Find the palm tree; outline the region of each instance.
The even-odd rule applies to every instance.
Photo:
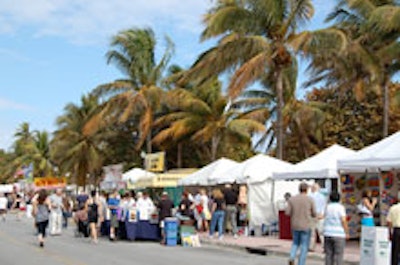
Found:
[[[105,116],[109,122],[116,121],[123,123],[135,116],[139,120],[138,129],[139,139],[136,146],[137,150],[141,148],[145,141],[147,141],[146,149],[148,154],[152,152],[151,139],[152,133],[151,129],[154,117],[159,109],[161,102],[163,90],[159,87],[163,72],[167,66],[173,50],[173,43],[166,37],[167,46],[164,54],[160,61],[156,64],[155,53],[155,49],[156,43],[154,34],[151,29],[130,29],[121,32],[114,37],[110,45],[114,48],[107,53],[107,62],[115,64],[126,76],[126,79],[116,80],[110,83],[99,86],[93,93],[94,95],[104,97],[106,100],[103,106],[103,110],[88,123],[86,130],[92,131],[104,125]]]
[[[65,107],[65,113],[57,119],[57,124],[59,129],[54,132],[54,137],[51,144],[52,157],[60,166],[61,172],[66,173],[68,172],[76,178],[76,183],[80,186],[85,186],[87,183],[87,176],[93,174],[101,168],[107,146],[107,137],[110,137],[110,132],[106,130],[98,130],[91,132],[87,132],[84,130],[86,123],[90,120],[97,114],[99,106],[97,98],[90,96],[83,96],[81,100],[81,105],[69,104]]]
[[[245,0],[238,1],[228,0],[219,0],[214,8],[209,11],[204,20],[206,27],[201,38],[206,39],[222,36],[217,46],[205,52],[194,65],[189,77],[198,76],[202,78],[206,78],[216,73],[221,73],[229,69],[234,70],[228,89],[231,97],[235,98],[250,84],[269,76],[272,82],[275,93],[277,105],[276,115],[277,157],[282,159],[283,153],[283,144],[284,128],[282,112],[285,104],[284,95],[286,89],[284,73],[294,66],[296,59],[290,47],[291,41],[297,37],[298,27],[312,17],[314,9],[310,0],[283,0],[279,1],[273,0],[261,0],[257,1]]]
[[[383,116],[382,123],[382,131],[383,137],[387,136],[389,124],[389,94],[388,87],[394,76],[399,70],[400,44],[398,40],[400,36],[400,27],[395,27],[397,22],[392,17],[400,13],[399,3],[393,0],[361,0],[357,1],[351,0],[341,0],[335,10],[329,16],[327,20],[335,23],[332,27],[312,32],[303,32],[301,37],[297,39],[296,48],[301,50],[312,60],[309,67],[312,77],[306,85],[314,84],[325,80],[328,86],[335,87],[342,91],[353,89],[358,99],[362,101],[366,89],[371,89],[382,95]]]
[[[189,138],[194,144],[207,145],[209,151],[211,162],[217,158],[219,144],[227,137],[232,137],[238,142],[250,142],[253,132],[262,132],[265,128],[263,124],[252,119],[248,119],[235,110],[230,108],[228,99],[221,94],[221,85],[215,78],[213,82],[209,82],[200,87],[189,89],[176,88],[168,93],[166,101],[170,111],[165,115],[157,119],[155,125],[159,126],[163,129],[154,137],[153,141],[157,144],[167,143],[171,141],[178,142]]]
[[[14,168],[18,168],[25,167],[32,163],[34,170],[33,175],[42,177],[53,173],[55,166],[50,159],[49,146],[50,141],[48,133],[45,131],[31,131],[29,123],[22,123],[20,127],[15,134],[16,140],[14,144],[14,152],[15,156],[13,160],[12,164]]]

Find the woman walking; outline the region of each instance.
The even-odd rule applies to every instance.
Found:
[[[224,239],[223,238],[224,231],[225,205],[225,201],[224,196],[221,190],[219,189],[214,189],[212,195],[213,193],[213,202],[211,211],[212,215],[210,229],[210,234],[209,234],[211,238],[214,236],[216,225],[218,225],[218,235],[220,240]]]
[[[45,190],[41,190],[37,198],[33,203],[33,213],[35,217],[35,223],[37,228],[38,234],[38,239],[39,245],[40,247],[44,247],[44,239],[46,236],[46,229],[49,223],[49,214],[50,206],[51,208],[50,202],[47,196],[47,192]]]
[[[87,201],[88,219],[89,223],[89,227],[92,240],[93,243],[97,244],[98,242],[97,230],[97,226],[99,218],[99,212],[101,212],[101,205],[98,200],[96,195],[96,191],[94,189],[91,193],[91,195]]]

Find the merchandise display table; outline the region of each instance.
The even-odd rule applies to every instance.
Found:
[[[124,231],[118,231],[120,232],[124,232],[124,234],[119,234],[119,238],[123,239],[132,240],[140,239],[145,240],[152,240],[157,241],[161,239],[159,224],[153,224],[148,221],[140,220],[142,221],[132,222],[124,221]],[[108,236],[110,228],[110,221],[107,220],[102,224],[101,233],[104,236]],[[121,222],[120,226],[121,228]]]
[[[150,221],[139,220],[141,221],[134,222],[130,222],[126,221],[125,223],[126,233],[126,238],[129,240],[143,239],[146,240],[153,240],[157,241],[161,239],[159,225],[158,223],[154,224],[149,222]]]

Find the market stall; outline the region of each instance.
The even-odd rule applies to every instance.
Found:
[[[356,152],[352,150],[336,144],[335,144],[318,153],[294,165],[290,170],[286,170],[281,172],[274,172],[273,177],[275,179],[286,180],[301,179],[310,179],[315,181],[320,182],[322,188],[326,188],[327,192],[328,192],[332,189],[332,185],[336,189],[338,184],[339,176],[337,168],[337,160],[347,157],[356,153]],[[317,181],[322,180],[324,181]]]
[[[249,212],[249,225],[251,230],[258,230],[264,225],[269,226],[277,222],[278,218],[278,209],[276,209],[277,202],[284,198],[284,194],[288,192],[292,194],[297,194],[298,192],[299,181],[274,181],[272,178],[273,172],[278,172],[290,169],[293,165],[284,161],[262,154],[258,154],[222,173],[220,178],[218,179],[218,183],[231,183],[246,184],[248,188],[248,203],[247,207]]]
[[[400,186],[400,152],[400,131],[376,143],[366,147],[351,156],[338,160],[338,169],[341,175],[341,190],[343,195],[343,199],[349,220],[350,236],[351,238],[359,237],[361,229],[360,224],[360,217],[358,214],[357,205],[361,199],[361,193],[365,190],[371,190],[374,197],[378,198],[378,203],[373,213],[375,224],[385,226],[389,207],[396,201]]]

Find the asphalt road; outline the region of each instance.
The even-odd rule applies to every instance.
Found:
[[[34,234],[33,221],[25,219],[21,221],[16,221],[14,216],[9,216],[8,220],[4,223],[0,221],[0,265],[21,265],[25,264],[34,265],[116,265],[124,264],[147,265],[171,265],[176,264],[205,265],[203,264],[220,265],[241,265],[245,264],[252,265],[278,265],[287,264],[287,258],[279,257],[250,254],[244,252],[209,246],[204,245],[199,248],[190,248],[178,246],[174,247],[163,246],[156,242],[131,242],[123,241],[111,242],[102,238],[97,245],[90,243],[88,239],[74,237],[73,227],[67,228],[61,236],[47,237],[44,248],[39,248]],[[313,265],[322,264],[321,262],[308,260],[307,265]]]

